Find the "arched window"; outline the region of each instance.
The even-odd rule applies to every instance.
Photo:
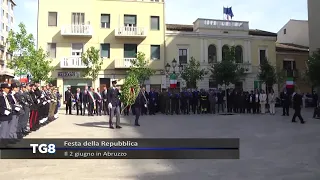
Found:
[[[217,62],[217,58],[216,53],[217,55],[216,50],[216,46],[212,44],[210,46],[209,44],[208,51],[208,63],[215,63]]]
[[[236,63],[243,63],[243,50],[241,46],[236,46],[235,49],[235,55]]]
[[[225,60],[227,53],[228,55],[229,50],[229,46],[228,45],[224,45],[222,48],[222,60]]]

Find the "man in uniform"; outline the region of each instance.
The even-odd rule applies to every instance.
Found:
[[[21,92],[17,83],[12,83],[11,87],[12,87],[11,93],[16,106],[20,108],[17,109],[20,109],[17,114],[18,118],[18,120],[16,129],[18,139],[22,139],[24,135],[23,134],[23,123],[24,119],[23,119],[25,114],[24,109],[24,108],[26,101],[24,97]]]
[[[12,139],[18,139],[18,135],[17,130],[18,132],[18,126],[19,118],[22,112],[22,108],[20,104],[18,99],[20,98],[18,94],[16,92],[18,91],[18,87],[16,83],[13,83],[11,86],[12,90],[9,94],[8,96],[8,100],[9,100],[12,106],[12,119],[9,123],[9,138]]]
[[[155,115],[156,111],[157,104],[158,98],[156,93],[152,87],[151,90],[149,93],[149,115]]]
[[[116,128],[118,129],[122,128],[120,125],[120,106],[119,91],[116,87],[117,81],[112,81],[112,87],[108,90],[107,97],[108,101],[109,117],[109,127],[112,129],[114,129],[113,125],[113,121],[112,121],[114,116],[116,116]]]
[[[210,109],[210,113],[215,114],[216,106],[216,95],[214,91],[212,90],[210,90],[209,95],[209,100],[210,106],[209,104]]]
[[[102,115],[103,101],[102,95],[100,91],[100,88],[97,88],[97,90],[94,95],[96,106],[96,112],[98,116],[101,116]]]
[[[29,92],[31,86],[24,84],[21,85],[22,93],[23,98],[24,96],[25,102],[25,103],[23,107],[24,111],[25,112],[23,117],[21,121],[22,127],[22,131],[24,136],[25,135],[29,134],[30,130],[30,128],[28,128],[28,123],[30,115],[30,107],[32,106],[33,102],[33,101]]]
[[[175,89],[174,97],[173,98],[173,103],[174,101],[173,106],[173,110],[178,116],[180,113],[180,98],[181,100],[179,89]],[[172,113],[173,115],[173,112]]]
[[[49,117],[50,121],[54,120],[55,118],[55,111],[57,104],[57,99],[55,91],[54,93],[54,88],[51,84],[49,88],[49,89],[51,101],[49,112]]]
[[[289,111],[290,101],[290,97],[286,90],[282,92],[280,96],[282,104],[283,112],[282,116],[289,116]]]
[[[193,93],[192,104],[192,110],[194,114],[198,113],[199,115],[199,90],[198,92],[195,88],[194,91],[191,93]]]
[[[37,95],[36,91],[37,87],[32,83],[28,86],[30,86],[30,90],[29,93],[32,99],[32,104],[30,108],[31,112],[30,111],[29,126],[31,131],[36,131],[39,127],[39,114],[40,100],[38,96]]]
[[[10,101],[8,97],[9,96],[9,92],[11,87],[10,84],[6,83],[2,83],[0,86],[0,87],[2,91],[0,94],[0,140],[9,139],[10,137],[9,125],[13,117],[12,118],[13,114],[12,111],[13,111],[11,102]],[[4,142],[0,142],[3,143],[4,145]]]
[[[188,98],[188,94],[185,88],[184,88],[181,93],[181,113],[186,114],[187,114],[187,108],[188,102],[187,104]]]
[[[207,92],[203,89],[201,89],[200,94],[200,104],[201,112],[202,114],[207,113],[208,109],[208,96]]]
[[[66,105],[66,115],[69,113],[70,116],[72,114],[71,109],[72,111],[72,98],[71,87],[69,87],[68,87],[66,92],[65,90],[65,102],[64,102]]]

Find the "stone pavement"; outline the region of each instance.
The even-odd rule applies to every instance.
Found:
[[[307,122],[306,124],[290,123],[291,117],[284,117],[279,115],[234,115],[230,116],[214,115],[178,115],[170,116],[161,115],[141,117],[141,127],[132,127],[127,117],[122,117],[123,128],[119,130],[114,130],[107,128],[107,117],[68,116],[61,114],[58,120],[29,135],[28,138],[168,138],[172,137],[181,138],[191,137],[196,138],[241,138],[240,148],[241,160],[0,160],[0,180],[7,180],[100,180],[216,180],[320,180],[320,120],[312,119],[312,112],[304,110],[303,114]]]

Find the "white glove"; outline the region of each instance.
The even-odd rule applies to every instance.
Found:
[[[48,100],[48,103],[52,102],[50,101],[52,100]]]
[[[110,102],[108,105],[109,110],[110,109],[112,109],[112,104]]]
[[[144,107],[147,108],[147,104],[145,104]]]
[[[17,111],[20,111],[20,107],[15,107],[16,112]]]
[[[5,110],[4,113],[5,115],[9,115],[11,112],[7,110]]]
[[[42,104],[44,105],[48,102],[44,102]]]
[[[38,98],[37,102],[40,103],[40,100]]]
[[[43,98],[44,97],[43,93],[40,98]]]

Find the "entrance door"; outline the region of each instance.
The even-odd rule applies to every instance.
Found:
[[[102,91],[104,86],[107,87],[107,90],[110,86],[110,78],[100,78],[100,88]]]

